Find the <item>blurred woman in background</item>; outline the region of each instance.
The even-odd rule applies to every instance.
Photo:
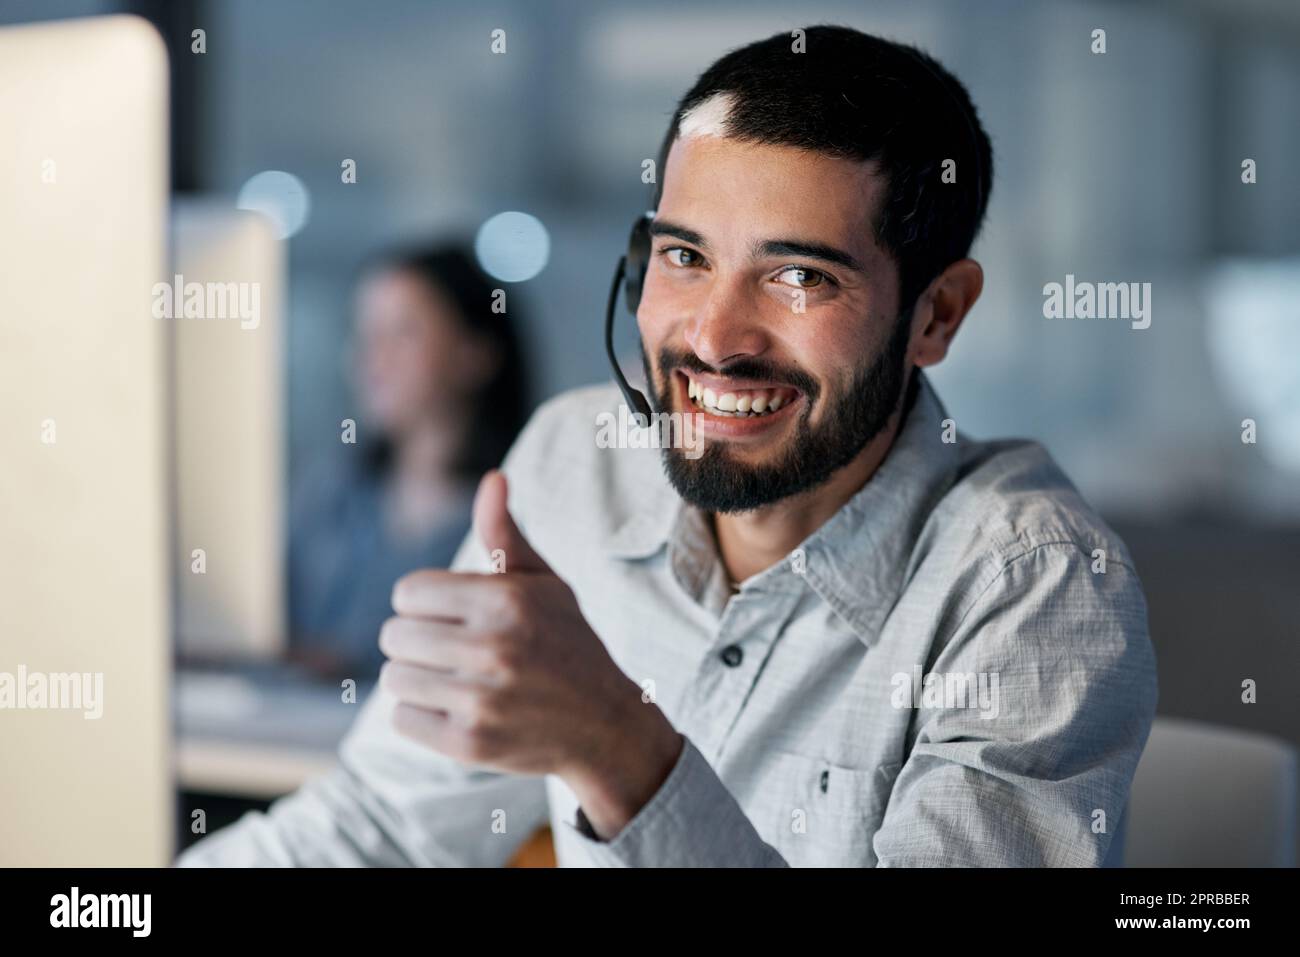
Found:
[[[346,464],[315,473],[293,492],[289,540],[291,659],[334,677],[375,678],[383,659],[377,645],[380,626],[391,615],[390,596],[396,580],[419,567],[447,567],[470,528],[472,499],[481,473],[499,464],[528,415],[527,388],[515,330],[506,313],[492,311],[493,284],[462,247],[442,247],[380,256],[362,271],[356,295],[354,389],[361,406],[356,445],[344,445]]]

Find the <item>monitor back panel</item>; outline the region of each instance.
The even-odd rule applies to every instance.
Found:
[[[151,289],[165,272],[167,60],[161,38],[140,18],[112,17],[0,29],[0,396],[0,845],[0,865],[140,866],[164,864],[171,855],[173,794],[169,754],[169,636],[166,326],[151,315]]]

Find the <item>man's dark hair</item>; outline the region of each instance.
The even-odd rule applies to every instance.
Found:
[[[967,256],[983,221],[992,184],[992,148],[965,87],[937,61],[913,47],[882,39],[845,27],[823,25],[806,28],[804,52],[795,52],[795,37],[783,32],[728,53],[704,72],[679,103],[659,153],[659,175],[652,208],[658,208],[666,159],[685,113],[717,93],[730,94],[734,105],[725,126],[726,135],[748,143],[791,146],[846,158],[877,162],[886,180],[885,199],[875,218],[876,240],[895,258],[900,274],[900,317],[909,318],[919,295],[946,266]],[[941,181],[943,160],[956,160],[956,183]]]

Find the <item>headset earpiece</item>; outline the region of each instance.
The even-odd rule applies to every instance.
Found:
[[[625,301],[628,311],[635,315],[639,306],[643,285],[648,268],[651,251],[651,238],[648,229],[654,213],[648,212],[637,219],[632,228],[628,243],[626,272],[624,281]]]
[[[639,426],[644,428],[649,424],[653,408],[644,394],[630,385],[619,366],[613,343],[616,306],[620,286],[623,291],[627,308],[634,316],[638,308],[651,251],[649,227],[653,214],[649,212],[638,219],[632,229],[626,254],[619,259],[611,285],[606,308],[604,338],[605,349],[615,380]]]

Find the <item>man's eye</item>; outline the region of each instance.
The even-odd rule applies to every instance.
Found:
[[[815,288],[830,281],[829,277],[819,271],[797,266],[788,266],[778,274],[779,281],[797,288],[808,289]]]
[[[666,256],[672,265],[684,268],[691,268],[699,265],[703,258],[693,250],[682,247],[671,247],[662,251],[662,255]]]

